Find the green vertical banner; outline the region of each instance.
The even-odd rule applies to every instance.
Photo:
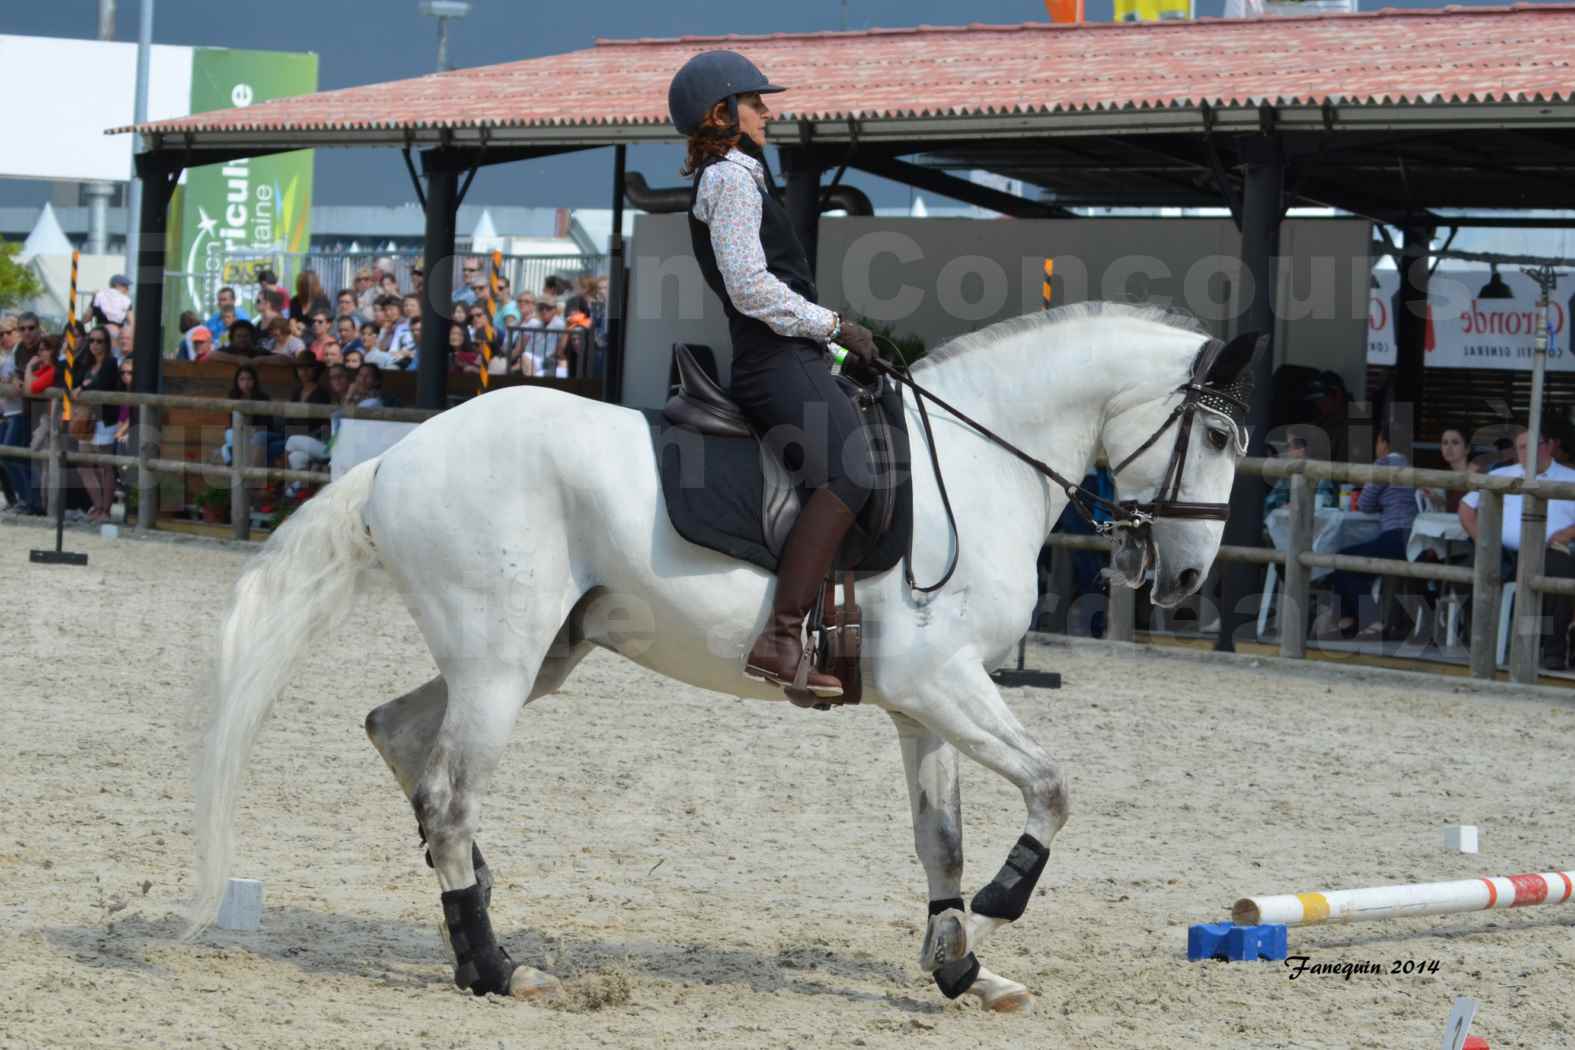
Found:
[[[287,257],[308,251],[314,152],[304,150],[188,169],[180,202],[179,249],[167,261],[177,293],[166,297],[168,351],[176,345],[174,320],[186,309],[205,319],[216,311],[218,288],[234,285],[242,309],[252,315],[257,269],[271,268],[288,282],[298,268]],[[312,93],[317,89],[318,61],[317,54],[198,48],[193,51],[191,113],[249,106],[274,99]]]

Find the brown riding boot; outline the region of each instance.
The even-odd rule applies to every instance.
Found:
[[[855,516],[829,488],[821,488],[811,496],[787,540],[780,560],[773,607],[764,630],[754,644],[745,665],[746,677],[791,688],[803,657],[802,627],[842,541]],[[835,677],[809,668],[804,688],[817,699],[841,697],[843,684]]]

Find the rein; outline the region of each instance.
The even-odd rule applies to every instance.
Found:
[[[924,402],[928,399],[1062,489],[1070,503],[1097,534],[1107,536],[1122,530],[1138,530],[1144,544],[1144,572],[1153,551],[1148,529],[1156,519],[1164,517],[1188,520],[1229,520],[1229,504],[1188,502],[1177,500],[1189,445],[1192,420],[1199,410],[1231,421],[1240,445],[1240,431],[1229,410],[1248,411],[1245,401],[1222,389],[1199,383],[1199,377],[1207,375],[1224,344],[1210,340],[1195,362],[1191,379],[1178,388],[1184,399],[1150,437],[1111,471],[1114,476],[1155,444],[1172,425],[1181,422],[1167,470],[1155,494],[1160,498],[1146,502],[1108,500],[1068,479],[1046,463],[1021,450],[951,404],[914,382],[906,364],[890,364],[877,357],[866,363],[876,371],[913,390],[930,457],[953,543],[945,572],[935,584],[919,587],[913,574],[911,541],[904,559],[905,581],[911,589],[928,595],[944,586],[956,570],[960,549],[960,536],[941,470],[932,428]],[[1095,521],[1094,511],[1105,511],[1111,520],[1104,522]]]

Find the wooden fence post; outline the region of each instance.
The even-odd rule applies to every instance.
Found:
[[[232,520],[232,538],[239,540],[249,540],[250,524],[250,504],[249,493],[242,470],[250,463],[252,453],[249,420],[244,412],[237,410],[231,412],[231,446],[232,456],[230,480],[231,489],[230,507]]]
[[[1290,497],[1289,508],[1290,529],[1283,575],[1283,586],[1279,612],[1280,656],[1290,658],[1305,658],[1309,621],[1310,569],[1300,562],[1300,555],[1311,549],[1314,513],[1313,485],[1305,475],[1295,475],[1290,478]]]
[[[1546,500],[1526,494],[1522,499],[1522,513],[1516,579],[1517,585],[1514,605],[1512,641],[1510,659],[1512,679],[1517,683],[1530,684],[1536,682],[1540,661],[1540,643],[1542,632],[1542,596],[1531,584],[1531,580],[1542,573],[1546,534]]]
[[[1470,651],[1471,675],[1476,678],[1493,679],[1496,669],[1496,648],[1501,577],[1503,496],[1497,491],[1483,491],[1480,497],[1477,520],[1478,529],[1473,570]]]
[[[142,404],[137,409],[138,425],[135,429],[137,462],[136,479],[138,497],[137,530],[144,531],[155,528],[158,509],[158,477],[149,465],[149,460],[158,457],[160,444],[161,410],[156,405]]]

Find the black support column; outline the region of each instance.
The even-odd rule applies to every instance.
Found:
[[[817,264],[820,182],[824,167],[817,150],[806,145],[780,148],[782,173],[785,186],[785,205],[806,254],[811,273],[815,272]]]
[[[604,400],[616,404],[621,403],[624,372],[624,303],[625,297],[624,244],[622,236],[624,193],[626,166],[626,145],[616,145],[614,149],[612,224],[609,242],[609,274],[607,312],[607,344],[603,393]]]
[[[422,155],[426,183],[424,263],[425,280],[422,307],[423,327],[417,381],[417,407],[428,409],[446,408],[446,386],[449,361],[448,332],[451,316],[459,174],[464,165],[457,157],[443,150],[431,150]]]
[[[1426,351],[1425,344],[1429,273],[1429,253],[1433,230],[1427,225],[1408,223],[1403,230],[1402,258],[1398,262],[1400,280],[1394,315],[1397,350],[1396,367],[1384,418],[1392,427],[1391,439],[1395,450],[1404,454],[1414,464],[1413,450],[1414,430],[1423,396],[1423,381]],[[1366,451],[1365,447],[1349,449],[1349,455],[1356,460]]]
[[[1245,141],[1240,152],[1246,162],[1241,229],[1241,252],[1243,268],[1250,277],[1251,295],[1237,331],[1269,333],[1270,345],[1253,363],[1253,396],[1248,421],[1250,429],[1249,457],[1263,457],[1272,399],[1274,311],[1279,229],[1284,212],[1284,162],[1278,138],[1261,134]],[[1220,632],[1215,645],[1218,651],[1233,651],[1236,632],[1255,617],[1243,608],[1259,590],[1259,567],[1240,563],[1220,563]],[[1228,545],[1259,546],[1263,527],[1263,504],[1267,486],[1259,476],[1236,475],[1223,542]]]
[[[139,224],[140,235],[138,257],[132,261],[135,302],[135,321],[133,350],[134,392],[142,394],[160,394],[162,385],[163,318],[168,216],[180,164],[155,153],[143,153],[136,156],[135,165],[143,185],[138,216],[127,218]],[[155,527],[158,510],[158,481],[151,470],[139,468],[135,482],[138,493],[137,527],[143,531]],[[162,422],[158,409],[145,408],[140,411],[135,432],[138,449],[156,459]]]

